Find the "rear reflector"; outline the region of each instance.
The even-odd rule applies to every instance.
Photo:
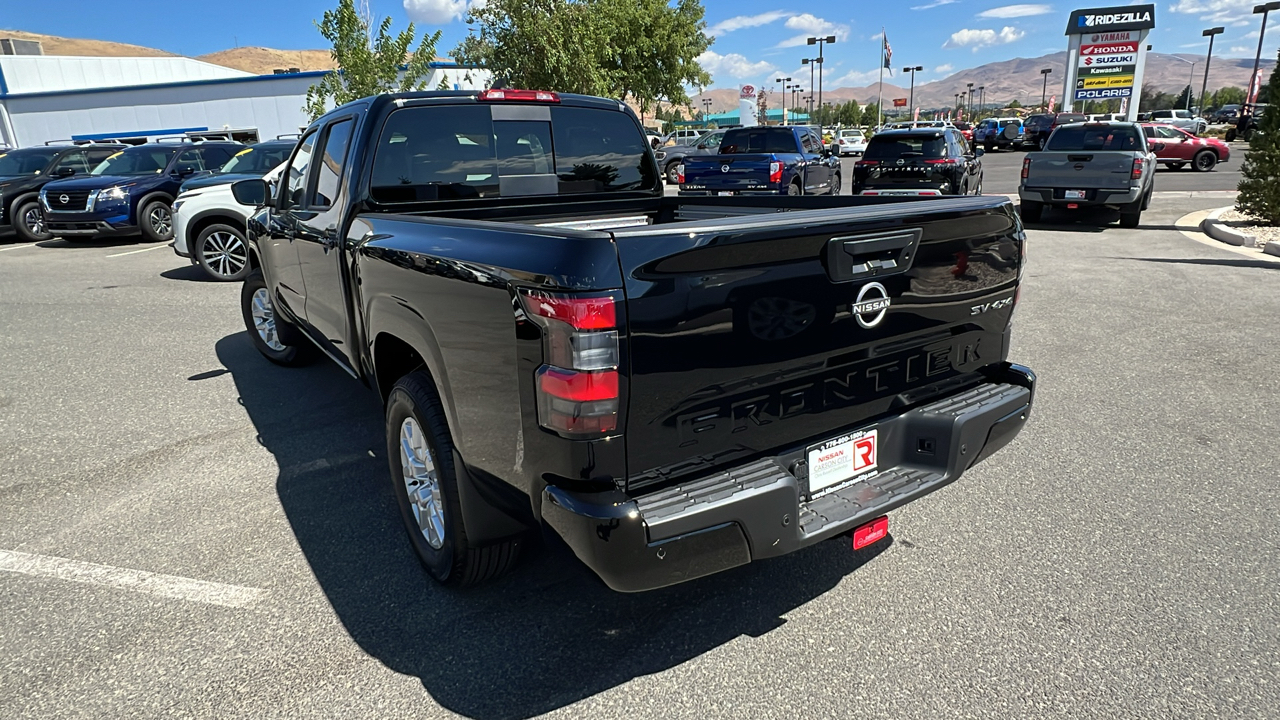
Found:
[[[887,536],[889,520],[887,516],[883,516],[855,529],[853,533],[853,549],[858,550],[882,540]]]
[[[1066,206],[1069,209],[1078,209],[1079,205],[1075,203],[1071,203]]]
[[[481,92],[476,98],[481,101],[527,101],[559,103],[560,99],[557,93],[549,91],[506,89],[492,89]]]

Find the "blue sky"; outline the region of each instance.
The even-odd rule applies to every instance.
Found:
[[[865,85],[875,81],[882,25],[893,49],[893,66],[924,65],[919,82],[938,79],[966,67],[1016,57],[1034,57],[1065,49],[1065,21],[1071,9],[1120,3],[1057,2],[1012,4],[989,0],[914,0],[805,3],[798,12],[794,4],[767,0],[703,0],[710,32],[717,40],[702,60],[714,79],[712,87],[732,87],[743,81],[763,82],[785,74],[807,83],[808,70],[800,61],[817,49],[804,44],[809,35],[835,35],[839,41],[825,52],[825,87]],[[104,15],[101,1],[61,0],[51,5],[21,0],[6,0],[0,27],[41,33],[133,43],[196,56],[238,45],[255,45],[285,49],[319,48],[325,44],[312,24],[335,0],[221,0],[214,4],[166,0],[130,0],[126,15]],[[1228,29],[1215,43],[1215,56],[1253,57],[1261,18],[1250,13],[1257,0],[1177,0],[1159,3],[1153,40],[1157,52],[1203,53],[1207,46],[1199,31],[1218,24]],[[439,54],[447,54],[467,31],[462,20],[469,0],[369,0],[375,14],[392,16],[397,29],[412,19],[423,29],[443,30]],[[1264,54],[1273,59],[1280,44],[1280,15],[1271,21]]]

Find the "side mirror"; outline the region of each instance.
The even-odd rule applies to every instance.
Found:
[[[239,181],[231,185],[233,196],[239,204],[252,207],[261,207],[267,205],[269,196],[267,183],[261,179],[254,178]]]
[[[175,171],[177,176],[181,178],[185,178],[190,176],[196,172],[195,168],[191,166],[179,166]]]
[[[74,176],[76,172],[75,168],[71,167],[64,167],[58,169],[54,174],[55,176],[63,178]]]
[[[981,148],[974,149],[974,157],[979,158],[985,155],[985,151]]]

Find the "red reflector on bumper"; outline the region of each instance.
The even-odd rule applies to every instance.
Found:
[[[1068,210],[1069,209],[1078,209],[1079,205],[1074,203],[1071,203],[1067,205]]]
[[[858,550],[881,540],[887,536],[889,520],[887,516],[883,516],[855,529],[853,533],[853,549]]]

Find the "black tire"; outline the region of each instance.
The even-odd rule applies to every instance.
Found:
[[[392,485],[410,541],[424,568],[433,579],[446,586],[468,586],[492,579],[510,570],[516,564],[521,546],[519,537],[480,547],[470,545],[460,504],[452,441],[441,403],[430,376],[420,369],[400,378],[389,393],[386,408],[386,426],[387,448]],[[409,500],[408,489],[410,482],[422,488],[419,481],[406,480],[407,451],[402,440],[402,430],[409,418],[413,420],[429,453],[428,459],[433,463],[437,483],[432,496],[441,509],[443,530],[438,536],[439,547],[434,547],[414,513],[415,504],[421,513],[431,511]]]
[[[1229,129],[1224,133],[1224,138],[1226,142],[1233,142],[1236,138],[1237,133],[1234,127],[1233,129]]]
[[[678,184],[678,167],[680,163],[677,161],[668,164],[664,172],[668,184],[674,185]]]
[[[170,241],[173,237],[173,220],[171,207],[169,202],[162,198],[155,198],[144,202],[140,208],[138,218],[139,225],[145,238],[154,242]]]
[[[1120,216],[1120,227],[1130,229],[1139,227],[1143,204],[1145,197],[1122,209]]]
[[[1205,172],[1212,171],[1218,162],[1218,157],[1212,150],[1203,150],[1193,157],[1193,169],[1200,172]]]
[[[1170,163],[1166,166],[1170,169],[1176,171],[1180,170],[1184,167],[1184,163],[1178,162],[1174,163]]]
[[[23,239],[29,242],[37,242],[50,239],[52,235],[47,228],[44,212],[37,200],[33,198],[15,204],[12,208],[11,221],[16,233]]]
[[[798,180],[790,182],[787,191],[787,196],[799,196],[803,195],[803,189],[799,181]]]
[[[1040,221],[1044,208],[1044,203],[1033,201],[1021,201],[1020,214],[1024,223],[1035,223]]]
[[[206,273],[215,280],[226,282],[243,280],[252,269],[244,230],[220,223],[207,226],[198,236],[192,250],[194,258]]]
[[[841,186],[841,177],[839,173],[834,174],[829,194],[833,196],[837,196],[840,194]]]
[[[298,366],[306,364],[314,357],[315,348],[299,330],[279,317],[271,303],[270,294],[260,269],[255,269],[246,275],[241,294],[242,315],[249,335],[256,349],[271,362],[284,366]],[[259,316],[255,316],[255,300],[265,302],[270,319],[271,331],[260,330],[256,317],[262,316],[259,308]],[[280,347],[274,347],[268,342],[273,342]]]
[[[984,151],[987,153],[991,153],[995,150],[996,144],[989,138],[984,141]]]

